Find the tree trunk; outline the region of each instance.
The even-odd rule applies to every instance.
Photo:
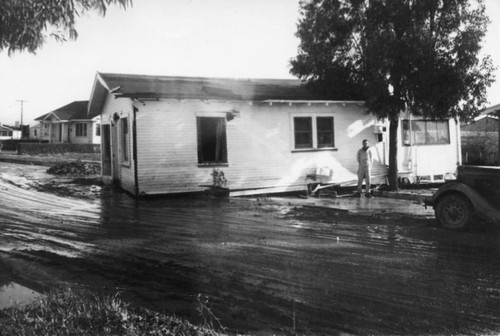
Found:
[[[396,117],[390,117],[389,119],[390,123],[389,128],[389,166],[388,177],[389,189],[393,191],[398,190],[398,143],[397,139],[398,133],[399,119],[396,115]]]

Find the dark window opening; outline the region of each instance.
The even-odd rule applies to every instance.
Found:
[[[317,143],[318,148],[325,148],[334,147],[334,124],[333,117],[317,117],[316,121],[317,123]]]
[[[226,131],[226,123],[225,118],[211,117],[198,117],[197,120],[198,146],[198,163],[203,164],[216,164],[227,163],[227,154]]]
[[[121,139],[122,149],[122,161],[125,162],[129,161],[128,144],[128,132],[129,134],[128,127],[128,118],[125,118],[121,119],[121,131],[122,135]]]
[[[83,123],[77,123],[76,126],[76,136],[79,137],[86,137],[87,135],[87,124]]]

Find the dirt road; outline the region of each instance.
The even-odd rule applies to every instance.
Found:
[[[230,331],[264,335],[279,334],[336,335],[341,334],[404,335],[441,334],[497,334],[500,330],[500,230],[491,226],[469,233],[449,232],[436,227],[431,219],[385,214],[381,216],[362,216],[293,205],[286,199],[246,199],[178,198],[135,200],[116,190],[101,189],[102,197],[86,198],[63,197],[33,189],[28,181],[47,178],[42,171],[36,168],[15,180],[16,166],[2,164],[0,171],[0,269],[12,271],[14,277],[38,286],[52,286],[66,282],[98,291],[120,289],[123,297],[141,305],[187,317],[196,323],[198,293],[206,297],[213,312]]]

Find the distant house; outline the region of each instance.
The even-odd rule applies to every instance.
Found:
[[[343,185],[355,185],[358,165],[355,154],[364,138],[370,141],[374,155],[374,182],[385,182],[388,159],[388,124],[368,115],[363,101],[335,101],[318,99],[297,80],[196,78],[97,73],[89,102],[89,115],[101,115],[103,181],[117,181],[123,189],[136,196],[204,191],[213,182],[213,168],[224,172],[231,195],[246,195],[304,190],[307,175],[313,174],[317,169],[326,167],[333,172],[330,181]],[[460,159],[458,127],[453,121],[419,120],[403,114],[399,137],[399,166],[405,176],[421,176],[442,179],[447,172],[454,172]]]
[[[46,140],[50,143],[95,144],[100,144],[101,140],[100,133],[100,118],[99,114],[95,115],[87,115],[88,101],[76,101],[36,118],[35,121],[39,121],[39,127],[37,139],[42,140]]]
[[[4,125],[0,125],[0,140],[14,139],[13,138],[13,132],[12,128],[9,127]]]
[[[25,131],[29,131],[29,126],[24,126],[21,128],[16,122],[16,126],[4,125],[0,124],[0,140],[15,139],[13,140],[21,139],[23,135],[23,128]]]
[[[39,123],[38,123],[31,127],[30,128],[30,139],[37,140],[41,140],[40,125]]]
[[[461,126],[462,148],[462,152],[464,164],[487,165],[499,165],[500,150],[499,145],[500,119],[500,105],[496,105],[487,108],[477,117],[471,122]]]

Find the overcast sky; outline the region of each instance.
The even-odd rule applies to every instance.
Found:
[[[128,73],[158,75],[244,78],[293,78],[289,73],[289,60],[296,55],[299,40],[294,36],[298,19],[299,0],[134,0],[134,6],[125,10],[112,6],[103,19],[95,13],[84,15],[77,21],[78,40],[61,43],[49,40],[36,55],[25,53],[8,56],[4,50],[0,55],[0,123],[13,124],[21,118],[21,100],[25,100],[23,118],[24,124],[33,124],[33,119],[76,100],[88,100],[96,72]],[[492,56],[496,65],[500,66],[500,45],[497,40],[500,33],[500,0],[486,0],[488,14],[492,20],[483,52]],[[488,96],[491,105],[500,103],[500,82],[490,89]]]

